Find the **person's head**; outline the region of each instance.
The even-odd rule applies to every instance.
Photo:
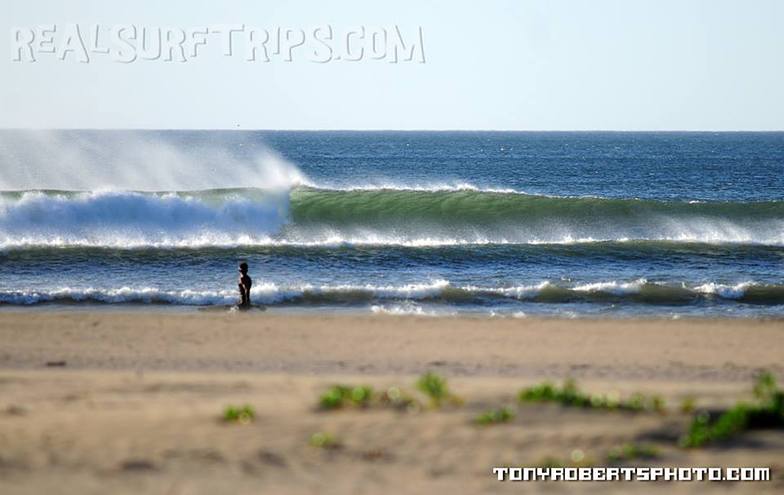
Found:
[[[244,274],[245,273],[247,273],[248,269],[248,265],[246,262],[242,262],[239,266],[239,271]]]

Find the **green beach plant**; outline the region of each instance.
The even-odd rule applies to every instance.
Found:
[[[318,400],[318,409],[326,411],[337,410],[349,407],[358,408],[385,407],[407,412],[415,412],[422,409],[421,403],[398,387],[390,387],[383,392],[377,392],[371,387],[366,385],[356,386],[338,385],[332,386],[321,395]]]
[[[242,406],[225,406],[222,418],[224,422],[230,423],[249,424],[255,420],[255,411],[252,406],[246,404]]]
[[[518,395],[518,401],[522,403],[541,402],[554,402],[566,407],[574,407],[613,410],[621,410],[637,412],[642,411],[654,411],[662,413],[667,409],[664,399],[659,395],[647,396],[637,393],[633,394],[626,400],[622,400],[612,395],[603,395],[599,394],[589,395],[580,391],[573,379],[566,379],[561,387],[548,382],[544,382],[521,390]]]
[[[363,385],[359,386],[351,387],[343,385],[334,385],[321,395],[319,399],[319,408],[325,410],[333,410],[342,408],[347,406],[362,407],[368,407],[375,396],[372,387]]]
[[[432,372],[427,372],[420,377],[416,383],[416,388],[430,399],[431,405],[435,408],[439,408],[447,401],[453,404],[458,405],[462,404],[462,400],[457,396],[451,393],[448,387],[447,381],[444,377]]]
[[[518,398],[522,402],[540,402],[555,401],[559,394],[557,391],[557,387],[550,382],[543,382],[543,383],[526,388],[521,391]]]
[[[342,445],[335,436],[329,433],[325,432],[317,432],[310,436],[309,444],[314,447],[324,449],[328,449],[332,450],[340,448]]]
[[[419,400],[404,392],[398,387],[389,387],[386,391],[378,393],[369,385],[352,386],[337,384],[332,386],[320,395],[318,401],[318,409],[326,411],[343,409],[349,407],[359,408],[382,407],[388,407],[403,411],[413,412],[421,410],[422,406]],[[416,382],[416,388],[429,398],[432,407],[439,408],[447,402],[454,405],[462,405],[462,400],[450,391],[446,379],[436,373],[428,372],[421,376]]]
[[[338,385],[337,385],[331,387],[319,397],[319,408],[327,410],[343,408],[344,399],[349,392],[348,387]]]
[[[481,425],[488,425],[504,423],[508,422],[514,419],[515,413],[511,408],[503,407],[503,408],[486,411],[475,418],[474,423]]]
[[[351,389],[350,401],[354,406],[363,407],[367,407],[370,403],[374,396],[374,390],[369,386],[358,386]]]
[[[427,372],[419,378],[416,384],[417,389],[429,397],[434,404],[439,404],[448,397],[449,393],[447,382],[444,378],[439,375],[432,372]]]
[[[740,402],[729,409],[717,415],[712,416],[706,412],[699,412],[693,419],[686,433],[680,440],[680,445],[685,448],[696,448],[712,442],[722,441],[751,429],[784,428],[784,391],[778,389],[775,378],[769,372],[764,372],[757,377],[753,390],[756,403],[751,404]]]
[[[380,397],[380,402],[384,405],[401,411],[414,412],[421,410],[421,403],[403,391],[398,387],[393,387],[388,388]]]

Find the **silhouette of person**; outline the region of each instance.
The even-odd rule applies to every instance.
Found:
[[[242,262],[239,266],[239,270],[240,274],[238,287],[240,292],[240,299],[239,308],[244,309],[250,308],[251,302],[250,295],[252,284],[252,280],[248,273],[248,263]]]

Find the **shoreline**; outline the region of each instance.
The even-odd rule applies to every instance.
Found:
[[[582,321],[669,320],[707,321],[784,321],[784,314],[753,314],[725,313],[718,315],[708,312],[700,314],[636,313],[619,312],[615,313],[576,312],[564,311],[554,313],[513,311],[504,312],[484,311],[470,309],[466,310],[455,306],[444,306],[454,312],[418,313],[414,312],[374,311],[372,306],[342,306],[270,305],[256,304],[250,314],[256,315],[321,317],[319,316],[359,317],[370,316],[412,318],[440,318],[497,319]],[[22,304],[0,303],[0,314],[61,313],[164,314],[232,314],[230,305],[217,304],[201,305],[182,304],[125,302],[121,303],[84,303],[40,302],[32,304]],[[759,305],[763,308],[770,307],[766,305]]]

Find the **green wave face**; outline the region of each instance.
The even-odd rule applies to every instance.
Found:
[[[541,220],[563,220],[586,221],[598,219],[632,221],[643,221],[655,216],[678,217],[699,217],[740,221],[761,220],[784,220],[784,202],[735,203],[731,202],[696,203],[624,199],[551,197],[510,193],[501,193],[474,191],[415,191],[405,190],[345,191],[306,189],[297,189],[291,193],[293,218],[296,222],[371,223],[423,221],[442,223],[483,225],[489,222],[514,222],[523,223]]]
[[[551,197],[520,194],[476,191],[421,191],[399,190],[344,191],[309,189],[298,189],[291,192],[290,214],[293,228],[331,229],[344,233],[362,229],[378,232],[387,231],[403,237],[429,236],[495,242],[556,242],[582,239],[601,240],[670,240],[767,243],[778,244],[784,241],[784,202],[734,203],[730,202],[696,203],[624,199]]]

